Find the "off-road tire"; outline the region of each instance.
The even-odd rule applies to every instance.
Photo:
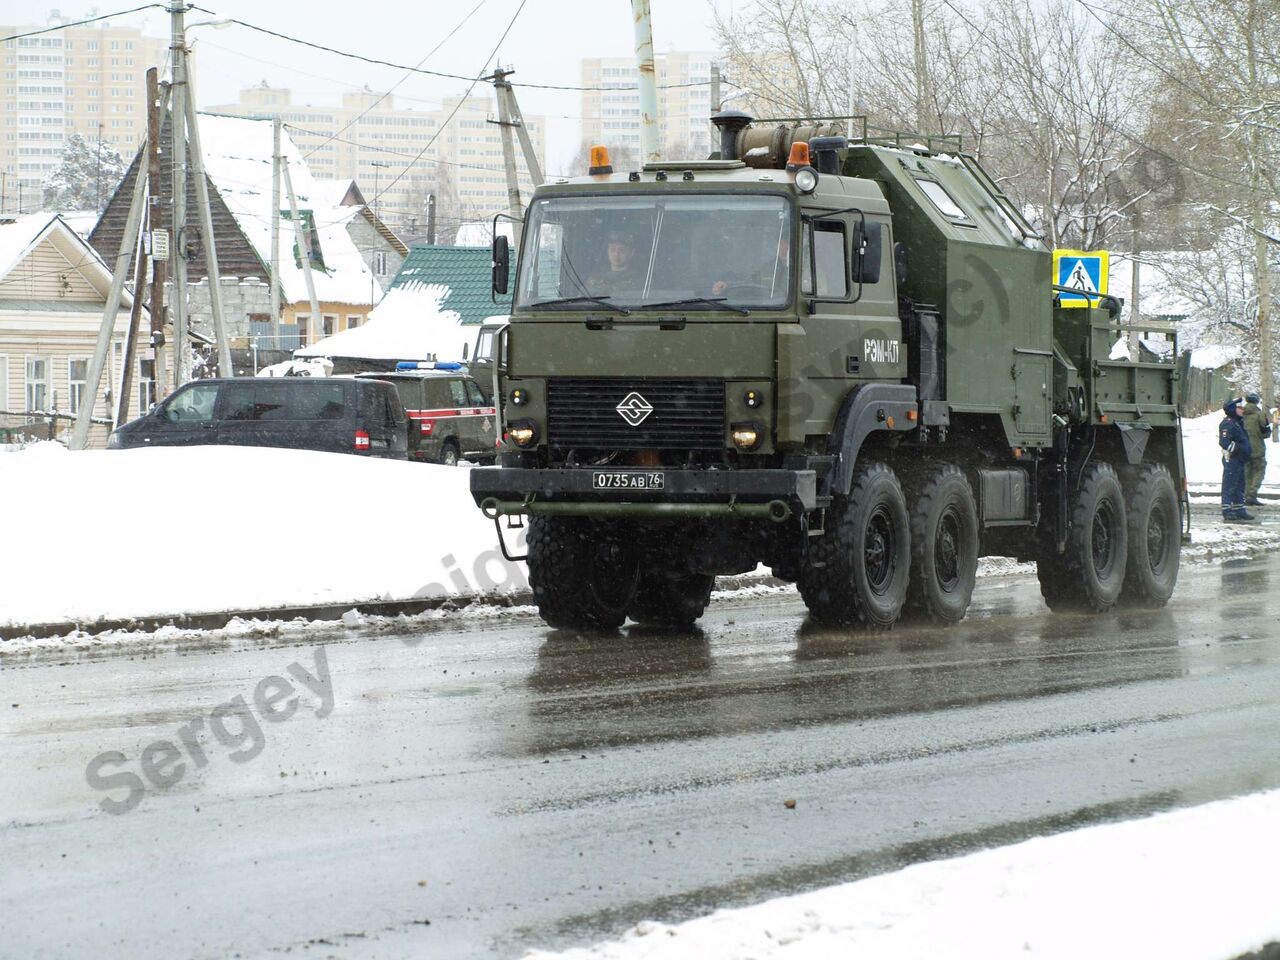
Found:
[[[873,629],[890,629],[900,617],[905,602],[911,562],[909,519],[902,490],[894,471],[886,464],[871,462],[859,469],[847,497],[837,497],[829,508],[824,534],[810,540],[808,557],[800,569],[798,588],[814,622],[842,625],[857,624]]]
[[[958,466],[946,464],[926,474],[914,488],[909,510],[910,520],[911,564],[906,609],[915,616],[941,623],[959,622],[966,614],[976,582],[979,541],[979,529],[976,503],[968,480]]]
[[[460,458],[460,452],[457,443],[451,440],[445,442],[441,449],[440,458],[440,464],[448,466],[456,466]]]
[[[1177,581],[1181,549],[1181,517],[1176,489],[1169,471],[1162,465],[1149,464],[1142,467],[1127,485],[1126,509],[1128,528],[1128,551],[1123,598],[1124,604],[1152,608],[1163,607],[1171,597]]]
[[[527,536],[530,587],[541,617],[549,626],[566,629],[616,629],[624,622],[639,580],[639,562],[622,541],[586,519],[571,517],[535,516],[530,518]]]
[[[691,626],[700,618],[708,605],[714,582],[714,576],[699,574],[673,575],[666,570],[643,570],[633,601],[629,609],[630,618],[639,623],[648,625],[678,627]]]
[[[1101,613],[1115,606],[1124,586],[1127,555],[1128,530],[1123,489],[1115,470],[1110,464],[1098,463],[1086,468],[1076,491],[1070,494],[1070,526],[1065,555],[1055,555],[1051,542],[1043,543],[1037,566],[1042,597],[1051,609],[1083,609]]]

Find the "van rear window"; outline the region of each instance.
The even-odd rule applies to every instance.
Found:
[[[305,384],[273,382],[244,381],[225,385],[223,391],[224,397],[223,418],[229,420],[254,421],[303,420],[341,420],[344,416],[344,383],[309,382]]]

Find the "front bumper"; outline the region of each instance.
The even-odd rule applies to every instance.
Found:
[[[814,470],[757,469],[713,470],[672,468],[663,470],[663,490],[600,490],[593,487],[593,474],[600,471],[589,468],[538,469],[498,467],[473,469],[470,473],[471,496],[489,517],[514,514],[570,515],[606,517],[726,517],[785,521],[795,513],[817,508],[817,476]]]

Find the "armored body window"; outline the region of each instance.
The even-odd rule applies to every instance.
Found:
[[[942,215],[953,222],[970,225],[974,225],[973,221],[942,184],[936,181],[917,177],[915,181],[922,191],[930,200]]]
[[[848,253],[845,238],[845,224],[840,221],[817,220],[805,224],[802,234],[802,292],[820,299],[846,299],[849,293]],[[815,274],[817,278],[816,287],[814,281]]]

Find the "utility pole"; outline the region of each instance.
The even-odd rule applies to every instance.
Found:
[[[81,403],[72,432],[69,448],[80,451],[86,446],[92,418],[92,412],[95,407],[119,307],[133,252],[138,242],[147,181],[138,170],[120,247],[114,264],[112,284],[109,291],[93,355],[90,362]]]
[[[523,213],[512,133],[513,121],[511,120],[507,97],[510,90],[510,85],[506,78],[515,71],[496,68],[492,76],[497,102],[499,118],[496,122],[500,127],[500,131],[507,184],[509,214],[515,221],[513,228],[517,249],[519,243]]]
[[[389,168],[390,164],[379,161],[370,161],[370,165],[374,168],[375,184],[375,194],[373,206],[373,214],[380,219],[380,170],[384,168]]]
[[[320,337],[323,337],[323,327],[311,267],[311,249],[309,232],[300,215],[288,165],[283,166],[284,180],[289,201],[306,285],[311,309],[311,319]]]
[[[192,173],[195,178],[200,224],[210,297],[210,303],[219,360],[219,374],[223,377],[235,377],[221,298],[220,272],[216,248],[216,239],[213,228],[207,178],[204,167],[195,101],[191,84],[188,79],[188,95],[185,99],[191,150]]]
[[[167,262],[155,256],[154,237],[163,230],[164,222],[162,215],[162,170],[159,150],[162,116],[168,101],[170,87],[166,86],[162,103],[159,94],[157,70],[152,67],[147,73],[147,123],[148,191],[150,199],[148,225],[153,232],[152,278],[150,292],[150,348],[155,364],[155,381],[157,397],[166,396],[169,391],[164,352],[165,339],[164,326],[164,290]]]
[[[172,171],[173,178],[172,203],[173,241],[171,245],[174,280],[173,310],[175,333],[175,386],[181,386],[187,378],[188,328],[186,237],[186,181],[187,147],[185,126],[186,110],[185,102],[188,95],[185,54],[184,0],[170,0],[171,26],[170,52],[172,67],[171,99]]]
[[[721,111],[721,72],[718,64],[712,63],[710,69],[710,112],[713,116]],[[717,149],[718,131],[715,124],[711,124],[708,145],[708,155]]]
[[[140,225],[134,251],[136,262],[133,295],[122,363],[123,371],[117,405],[116,424],[127,421],[128,402],[132,384],[132,374],[140,323],[146,275],[147,257],[145,251],[148,246],[142,242],[147,223],[144,218]],[[146,181],[140,164],[137,174],[138,179]],[[139,413],[145,413],[144,405],[140,402]],[[153,68],[148,73],[149,80],[154,72]],[[154,369],[152,378],[154,383]]]
[[[427,241],[428,245],[434,245],[436,241],[436,197],[434,193],[430,193],[427,199],[426,229]]]
[[[932,125],[928,123],[930,92],[930,84],[924,21],[924,0],[911,0],[911,10],[913,29],[914,55],[916,124],[919,133],[928,133]]]
[[[632,0],[636,58],[638,71],[641,159],[642,164],[660,159],[658,140],[658,114],[655,65],[649,0]]]
[[[272,198],[271,245],[270,267],[271,301],[271,329],[273,349],[279,350],[281,342],[280,337],[280,225],[281,213],[280,174],[282,165],[281,148],[281,120],[277,116],[273,121]]]

